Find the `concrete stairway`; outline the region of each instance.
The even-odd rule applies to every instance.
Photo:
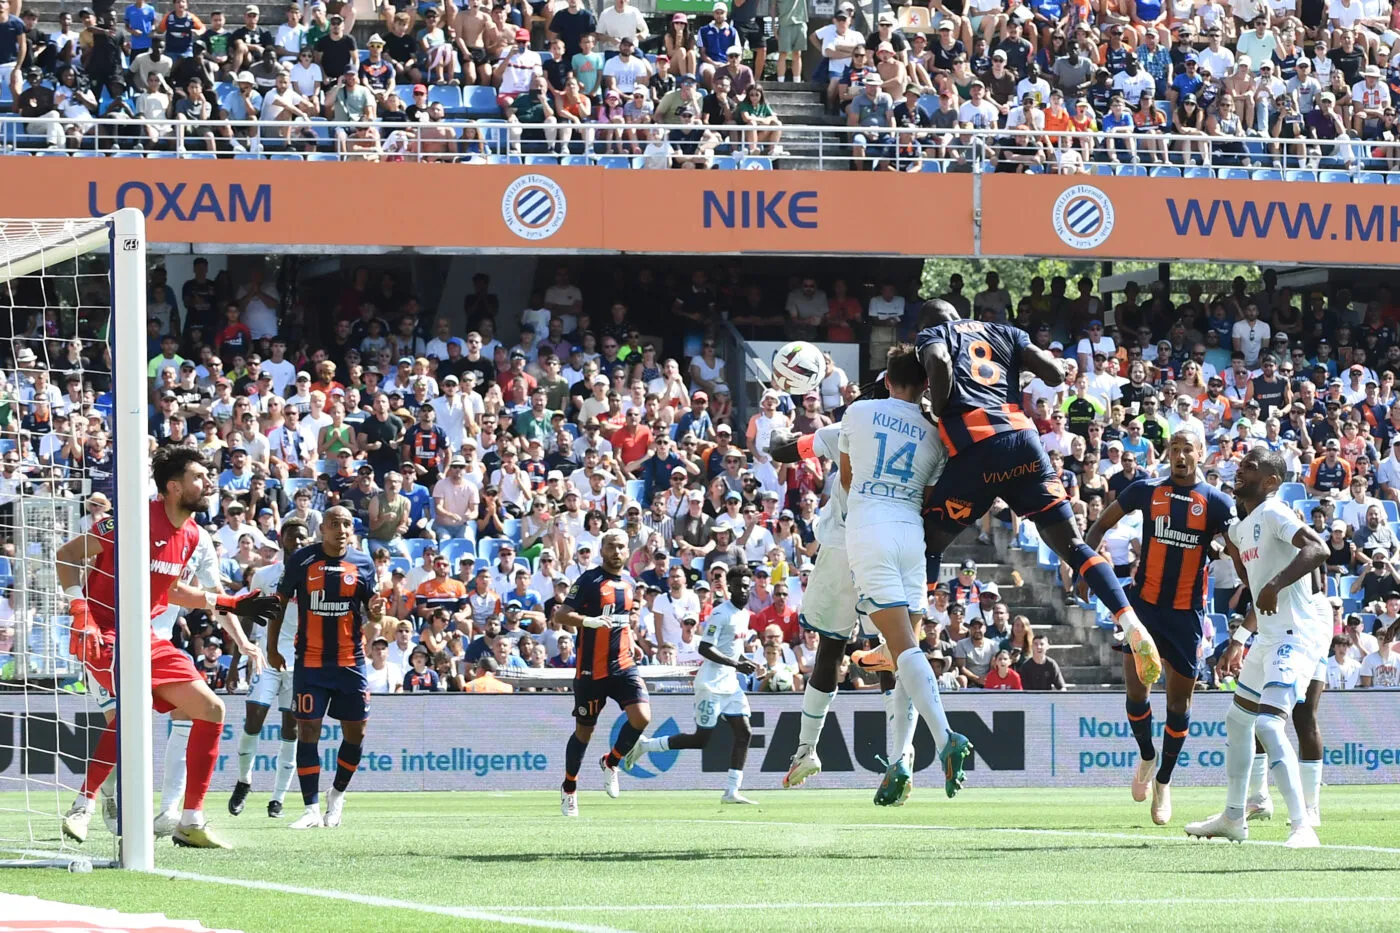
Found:
[[[762,85],[769,105],[785,125],[840,125],[840,119],[826,113],[822,92],[809,82],[787,82],[763,81]],[[821,157],[820,164],[829,169],[837,167],[831,160],[838,155],[831,137],[827,137],[823,146],[816,133],[784,130],[782,144],[788,155],[775,164],[776,168],[793,169],[815,169],[819,167],[819,153]]]

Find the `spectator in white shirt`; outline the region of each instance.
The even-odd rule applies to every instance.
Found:
[[[904,297],[896,293],[896,284],[890,281],[884,281],[881,285],[879,294],[870,300],[868,311],[869,320],[889,324],[898,324],[904,318],[906,303]]]
[[[597,16],[597,27],[598,51],[620,51],[621,40],[628,39],[636,46],[651,35],[643,14],[626,0],[616,0],[613,4]]]
[[[1112,338],[1105,336],[1102,320],[1095,319],[1089,322],[1085,336],[1077,343],[1076,354],[1080,371],[1088,373],[1095,373],[1093,359],[1095,353],[1103,353],[1106,358],[1116,354],[1116,345]]]

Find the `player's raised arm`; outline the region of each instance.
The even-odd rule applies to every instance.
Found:
[[[255,591],[239,596],[230,596],[214,590],[203,590],[177,579],[172,582],[169,591],[169,603],[188,609],[204,610],[212,615],[231,638],[241,654],[248,658],[251,672],[254,676],[263,668],[263,655],[256,643],[248,639],[241,625],[227,618],[232,615],[253,624],[267,625],[273,618],[280,618],[280,602],[276,597],[262,596]]]
[[[1029,344],[1021,349],[1021,362],[1030,371],[1044,382],[1047,387],[1054,388],[1064,384],[1064,372],[1061,362],[1046,351],[1033,344]]]

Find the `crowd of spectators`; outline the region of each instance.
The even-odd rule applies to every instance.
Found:
[[[224,151],[258,147],[267,139],[314,149],[313,116],[366,124],[335,135],[343,157],[482,161],[491,153],[624,155],[650,167],[711,167],[717,154],[782,155],[781,123],[761,84],[770,66],[777,81],[813,79],[851,128],[853,166],[918,172],[932,158],[955,170],[1088,172],[1090,162],[1391,169],[1400,157],[1395,99],[1400,93],[1400,13],[1372,0],[1270,4],[1257,0],[1082,2],[1059,0],[943,0],[881,12],[872,23],[849,2],[841,2],[829,24],[810,30],[806,0],[717,2],[707,14],[671,13],[649,19],[627,0],[611,0],[596,12],[585,0],[528,4],[523,0],[427,0],[417,5],[384,2],[362,50],[353,34],[353,4],[329,13],[324,0],[275,8],[266,22],[258,5],[244,6],[240,17],[174,0],[168,11],[139,0],[123,8],[96,4],[43,29],[21,0],[0,0],[0,75],[21,118],[62,117],[29,127],[55,146],[77,146],[90,134],[103,147],[180,147]],[[501,115],[510,125],[504,137],[452,120],[467,113]],[[221,119],[260,121],[270,126],[229,128]],[[98,127],[94,116],[113,117],[133,124]],[[808,75],[803,53],[816,59]]]

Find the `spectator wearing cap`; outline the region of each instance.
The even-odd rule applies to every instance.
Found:
[[[1333,437],[1326,440],[1323,445],[1323,455],[1312,461],[1303,480],[1310,497],[1319,498],[1326,494],[1350,488],[1352,469],[1351,464],[1341,457],[1341,445],[1337,438]]]
[[[504,109],[519,96],[530,90],[537,76],[543,76],[543,67],[540,55],[529,47],[530,35],[528,29],[518,28],[513,33],[514,43],[493,75],[493,82],[498,90],[497,102]]]
[[[864,46],[864,36],[850,25],[854,6],[847,2],[842,2],[834,13],[833,22],[815,31],[811,37],[811,43],[820,53],[826,67],[828,109],[833,113],[837,112],[842,82],[851,70],[854,50]],[[814,79],[820,81],[822,77],[822,71],[819,67],[814,74]]]

